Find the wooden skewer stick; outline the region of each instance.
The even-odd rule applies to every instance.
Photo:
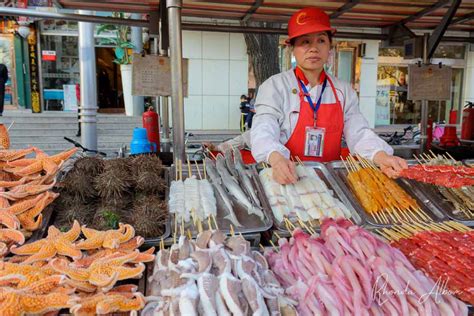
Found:
[[[212,225],[211,218],[210,215],[207,219],[208,225],[208,230],[212,230]]]
[[[203,161],[203,165],[204,179],[207,179],[206,164],[205,158]]]
[[[188,227],[187,232],[189,240],[193,239],[192,238],[192,234],[189,228]]]
[[[264,246],[260,243],[259,242],[259,246],[262,252],[265,252],[265,250]]]
[[[192,177],[193,174],[192,173],[191,164],[188,156],[187,159],[188,173],[188,177]]]
[[[174,243],[176,243],[176,236],[178,229],[178,218],[177,214],[175,214],[174,221],[174,230],[175,234],[174,239]]]
[[[181,217],[181,227],[180,232],[181,230],[181,236],[185,235],[185,226],[184,217]]]
[[[176,158],[175,167],[175,179],[177,182],[178,178],[178,168],[179,170],[178,163],[178,158]]]
[[[276,246],[273,242],[274,241],[270,240],[269,241],[273,248],[276,252],[279,252],[277,247]]]
[[[230,224],[230,232],[231,236],[234,236],[235,234],[234,228],[232,224]]]
[[[215,228],[218,230],[219,230],[219,228],[215,217],[212,213],[211,215],[212,219],[213,219]]]
[[[199,177],[200,181],[201,180],[203,179],[200,171],[199,166],[196,160],[194,161],[196,166],[196,167]]]
[[[275,236],[279,239],[281,239],[281,237],[275,230],[274,232]]]

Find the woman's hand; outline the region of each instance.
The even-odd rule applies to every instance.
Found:
[[[373,160],[380,168],[383,173],[392,178],[397,178],[401,170],[409,168],[407,163],[404,159],[395,156],[389,155],[384,151],[379,151],[374,156]]]
[[[275,151],[270,154],[269,158],[269,162],[272,167],[273,171],[273,179],[280,184],[287,184],[296,183],[298,179],[297,176],[294,162],[291,161],[285,158],[283,155],[276,151]]]

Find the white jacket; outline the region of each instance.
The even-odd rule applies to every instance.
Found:
[[[296,77],[293,69],[273,76],[266,80],[259,88],[255,104],[256,110],[251,131],[251,147],[254,158],[259,162],[268,161],[269,155],[274,151],[281,152],[288,160],[291,152],[284,146],[293,132],[298,120],[300,106],[299,89]],[[358,96],[349,84],[330,76],[335,88],[344,113],[344,127],[343,134],[351,154],[358,154],[365,158],[370,159],[379,151],[383,150],[389,154],[393,154],[393,149],[370,129],[367,121],[360,111],[358,103]],[[335,103],[336,99],[328,82],[322,98],[322,103]],[[308,84],[307,88],[313,101],[318,99],[322,88],[322,84],[312,87]]]

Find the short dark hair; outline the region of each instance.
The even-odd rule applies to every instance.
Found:
[[[326,33],[328,37],[331,44],[332,44],[332,41],[333,35],[331,31],[326,31]],[[290,40],[290,45],[293,46],[294,46],[295,42],[298,37],[296,37]]]
[[[247,99],[247,96],[243,94],[244,95],[241,95],[240,99],[244,99],[243,98]]]

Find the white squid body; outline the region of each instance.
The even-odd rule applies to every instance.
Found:
[[[211,216],[217,216],[216,199],[212,186],[207,179],[203,179],[199,181],[200,197],[200,209],[201,207],[203,217],[201,221]]]
[[[185,193],[184,182],[180,180],[176,180],[178,181],[172,181],[171,183],[169,195],[169,209],[170,213],[174,213],[175,215],[176,216],[180,218],[185,212]]]
[[[200,198],[199,185],[198,181],[195,176],[187,178],[184,182],[185,200],[185,213],[184,218],[187,223],[192,215],[195,221],[202,218],[202,211],[200,205]]]

